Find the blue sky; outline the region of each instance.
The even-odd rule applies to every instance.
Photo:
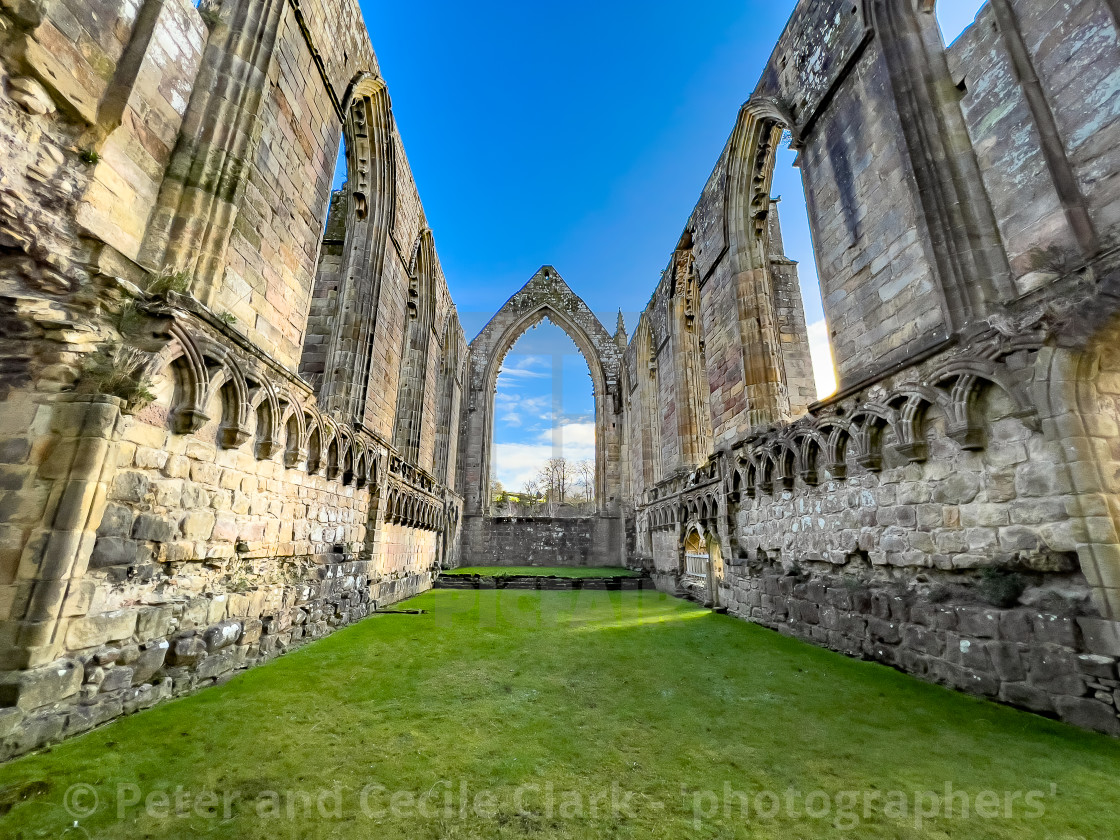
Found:
[[[564,2],[413,0],[409,3],[360,0],[446,278],[470,340],[496,310],[544,264],[553,265],[613,333],[617,308],[623,308],[630,328],[652,292],[691,211],[795,4],[795,0],[705,0],[690,4],[660,0],[568,0]],[[553,448],[541,434],[552,429],[557,417],[566,428],[564,455],[581,458],[586,449],[585,424],[592,411],[588,370],[568,339],[555,327],[543,326],[513,347],[506,366],[523,372],[502,376],[498,396],[522,405],[517,425],[496,423],[499,477],[518,488],[531,452],[546,458]],[[829,392],[830,363],[800,180],[790,152],[782,150],[773,189],[781,197],[787,254],[798,261],[821,391]],[[951,38],[973,18],[981,0],[940,0],[939,17]],[[554,382],[552,356],[561,356],[563,375]]]

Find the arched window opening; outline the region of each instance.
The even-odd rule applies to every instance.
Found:
[[[345,133],[340,139],[335,160],[329,197],[323,214],[322,235],[312,302],[307,324],[299,372],[319,392],[325,373],[328,344],[338,316],[338,294],[342,278],[345,241],[352,202],[347,190],[348,164]]]
[[[490,511],[497,516],[590,516],[597,508],[595,393],[590,381],[590,367],[571,338],[546,318],[519,337],[501,363],[495,395],[491,465]]]
[[[815,383],[815,393],[797,395],[795,383],[790,388],[791,403],[805,405],[835,392],[837,383],[829,330],[825,317],[804,185],[796,151],[791,146],[792,136],[787,130],[777,151],[771,193],[775,197],[769,219],[770,256],[772,272],[779,299],[788,302],[788,307],[779,306],[778,320],[803,329],[808,338],[808,360],[800,348],[785,348],[786,382],[811,381]],[[804,370],[807,361],[812,370]]]
[[[347,163],[345,134],[340,138],[339,147],[337,153],[334,174],[332,184],[332,194],[341,191],[345,185],[348,177],[348,170]]]
[[[365,419],[368,387],[378,356],[373,345],[376,333],[379,290],[389,230],[392,226],[396,170],[392,117],[387,93],[380,78],[364,74],[354,83],[349,95],[335,160],[324,160],[319,182],[327,207],[324,211],[325,222],[299,372],[315,388],[321,406],[347,422],[360,423]]]
[[[434,441],[433,437],[434,423],[430,410],[426,410],[430,387],[434,315],[436,258],[431,230],[424,230],[418,240],[410,273],[398,389],[394,444],[404,460],[428,470],[433,470]]]
[[[944,43],[950,45],[970,26],[974,23],[977,16],[987,0],[940,0],[936,4],[934,11],[941,30]]]

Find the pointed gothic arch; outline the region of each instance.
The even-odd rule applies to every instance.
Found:
[[[333,198],[317,272],[300,373],[317,387],[321,406],[346,421],[360,423],[365,412],[381,283],[395,211],[396,149],[390,100],[383,79],[370,73],[357,76],[346,97],[344,131],[347,179],[340,192]]]
[[[436,255],[431,230],[426,228],[419,235],[410,267],[405,329],[402,341],[401,364],[394,435],[394,445],[405,460],[414,464],[421,464],[422,435],[428,378],[429,358],[434,320]]]
[[[790,419],[790,390],[786,381],[775,289],[770,263],[770,214],[772,210],[771,194],[777,148],[786,129],[792,131],[795,148],[799,141],[794,121],[778,101],[764,97],[752,97],[742,108],[731,140],[725,214],[728,247],[737,289],[738,312],[747,412],[746,426],[751,427]]]
[[[592,550],[600,561],[617,562],[621,548],[620,508],[621,498],[621,441],[622,411],[620,384],[621,350],[599,320],[551,266],[543,266],[521,290],[512,296],[470,344],[466,419],[460,439],[459,453],[463,463],[461,489],[465,498],[464,521],[471,518],[476,530],[467,529],[467,538],[479,547],[485,540],[485,522],[488,517],[496,383],[503,360],[515,342],[524,332],[547,318],[569,336],[588,364],[593,384],[596,434],[595,481],[598,520],[609,521],[608,532]]]

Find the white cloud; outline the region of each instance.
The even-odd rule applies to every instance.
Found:
[[[526,417],[534,421],[551,421],[551,398],[547,396],[525,397],[514,394],[503,393],[499,391],[495,396],[495,411],[498,421],[505,426],[514,428],[522,426],[523,422]]]
[[[549,360],[543,356],[529,355],[507,357],[499,371],[499,384],[508,387],[517,387],[517,380],[550,378],[552,374],[550,368]]]
[[[826,321],[822,319],[807,326],[809,346],[817,389],[818,398],[823,398],[830,395],[836,391],[837,383]]]
[[[510,490],[521,490],[528,481],[535,479],[543,463],[552,456],[552,447],[547,445],[508,443],[497,443],[494,447],[492,477],[502,483],[503,487]]]
[[[546,429],[538,435],[538,443],[494,443],[492,476],[510,490],[521,490],[528,480],[535,479],[540,469],[548,459],[559,455],[571,461],[590,460],[595,458],[595,426],[593,422],[567,422],[560,427],[560,446],[554,450],[552,429]]]
[[[584,457],[593,457],[595,441],[595,422],[573,422],[569,421],[562,424],[559,428],[559,439],[564,449],[564,455],[571,460],[580,460]],[[554,439],[554,429],[546,429],[539,434],[542,442],[552,443]],[[570,454],[569,450],[582,452],[588,450],[592,451],[590,456]]]

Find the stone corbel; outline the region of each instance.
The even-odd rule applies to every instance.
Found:
[[[307,459],[309,453],[306,448],[298,448],[286,451],[284,461],[287,468],[296,468],[299,464]]]
[[[191,434],[198,431],[212,419],[200,409],[189,407],[183,407],[174,411],[172,419],[172,428],[175,433],[181,435]]]
[[[879,472],[882,468],[882,457],[880,452],[870,451],[871,452],[861,453],[854,458],[860,466],[871,472]]]
[[[982,428],[968,421],[950,424],[947,430],[947,435],[954,440],[965,450],[980,450],[984,448],[984,437]]]
[[[222,447],[226,449],[234,449],[238,448],[248,441],[252,436],[252,431],[243,425],[239,424],[231,425],[220,428],[219,440]]]
[[[256,455],[258,459],[265,460],[270,458],[280,450],[280,445],[275,439],[268,437],[258,442],[256,449]]]
[[[928,458],[928,448],[927,443],[923,440],[916,440],[914,441],[901,441],[895,444],[895,450],[910,462],[915,463],[925,462]]]

